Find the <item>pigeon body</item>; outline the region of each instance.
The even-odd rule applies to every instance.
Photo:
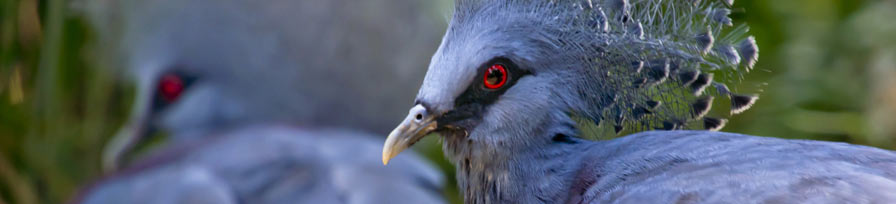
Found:
[[[894,202],[896,153],[871,147],[815,141],[787,140],[714,132],[724,126],[727,117],[747,111],[757,100],[759,95],[736,93],[735,85],[756,66],[759,50],[755,39],[747,35],[748,27],[741,25],[735,26],[729,16],[734,1],[648,0],[458,0],[447,32],[429,67],[412,109],[401,124],[391,132],[382,150],[384,163],[431,132],[441,133],[444,154],[456,166],[458,183],[467,203],[759,203],[767,202],[800,203],[830,202],[883,203]],[[589,139],[632,134],[612,140],[593,141]]]
[[[576,172],[572,186],[581,188],[571,188],[569,202],[580,203],[671,203],[675,202],[688,203],[890,203],[896,201],[896,194],[892,193],[896,186],[896,152],[863,146],[840,143],[803,140],[788,140],[727,133],[699,131],[655,131],[636,134],[613,140],[592,143]]]
[[[719,132],[678,130],[645,132],[605,141],[576,141],[557,148],[537,150],[539,153],[510,155],[501,167],[498,159],[479,160],[473,157],[458,164],[458,179],[467,203],[888,203],[896,201],[896,170],[896,153],[871,147],[839,143],[802,140],[789,140]]]
[[[441,203],[442,174],[420,158],[410,154],[398,160],[395,166],[384,167],[377,161],[380,141],[377,136],[361,132],[339,129],[313,129],[279,125],[259,125],[224,131],[207,140],[178,144],[169,151],[151,156],[107,178],[92,188],[90,193],[81,198],[81,203],[236,203]]]

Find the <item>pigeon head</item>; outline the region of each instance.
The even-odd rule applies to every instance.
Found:
[[[301,1],[273,0],[262,3],[244,0],[162,0],[158,1],[95,1],[90,14],[103,40],[98,44],[110,57],[112,67],[117,67],[136,83],[136,95],[131,118],[106,147],[104,162],[108,169],[114,169],[129,151],[159,132],[168,133],[168,144],[201,139],[231,128],[262,123],[278,123],[308,127],[349,127],[377,133],[387,133],[406,110],[421,79],[412,76],[421,75],[426,71],[417,65],[425,62],[425,54],[417,54],[435,47],[438,25],[434,19],[420,19],[422,3],[415,1],[392,5],[380,0],[363,2],[337,1]],[[407,103],[395,103],[398,98]]]
[[[566,114],[571,107],[571,100],[577,100],[573,90],[557,89],[568,85],[578,78],[576,67],[583,65],[575,59],[580,52],[565,52],[563,45],[557,44],[559,38],[567,38],[559,31],[563,26],[538,14],[543,7],[521,7],[531,9],[532,12],[515,9],[509,5],[495,5],[485,6],[461,5],[468,10],[457,11],[442,43],[432,60],[416,99],[415,106],[399,128],[395,130],[387,143],[394,142],[396,146],[384,149],[384,162],[415,141],[432,131],[444,133],[446,137],[472,141],[477,145],[498,146],[523,149],[536,143],[550,143],[552,135],[576,135],[572,122]],[[410,137],[391,137],[410,132]],[[463,2],[471,4],[486,2]]]
[[[737,114],[750,107],[757,97],[732,93],[725,83],[752,69],[758,52],[754,39],[742,37],[746,27],[732,29],[727,7],[731,3],[720,1],[632,1],[618,0],[596,1],[532,1],[462,0],[457,2],[454,15],[441,45],[433,57],[413,107],[405,119],[389,136],[383,150],[384,163],[429,133],[441,133],[444,140],[444,152],[459,166],[473,160],[488,158],[491,164],[514,159],[513,155],[538,155],[585,138],[583,126],[598,126],[591,134],[617,134],[655,129],[702,129],[717,130],[724,125],[725,119],[708,116],[715,95],[727,97],[731,102],[729,114]],[[713,73],[724,69],[730,70],[724,81],[713,82]],[[708,94],[707,87],[714,87],[716,91]]]

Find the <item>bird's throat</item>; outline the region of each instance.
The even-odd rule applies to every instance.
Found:
[[[570,149],[580,149],[573,146],[584,146],[583,142],[579,144],[559,143],[530,151],[507,151],[499,146],[475,140],[471,137],[449,136],[445,135],[443,145],[443,150],[446,156],[456,167],[456,178],[466,203],[526,203],[531,201],[558,200],[563,200],[568,194],[559,190],[558,186],[570,186],[573,182],[568,179],[573,177],[575,167],[579,166],[580,158]]]

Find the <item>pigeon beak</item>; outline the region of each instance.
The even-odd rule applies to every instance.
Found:
[[[120,167],[122,159],[147,135],[147,131],[145,131],[145,126],[140,122],[135,122],[129,124],[117,132],[116,134],[104,148],[102,158],[103,170],[108,173],[116,170]]]
[[[384,143],[382,159],[385,166],[389,161],[404,150],[408,148],[421,139],[435,130],[437,126],[434,113],[433,115],[428,114],[427,109],[421,105],[416,105],[409,111],[409,115],[404,119],[402,123],[391,132]]]
[[[102,165],[104,172],[111,172],[117,170],[120,166],[123,158],[138,144],[148,135],[153,132],[153,128],[148,125],[152,114],[148,102],[150,98],[148,90],[142,89],[142,85],[138,93],[137,100],[132,112],[131,118],[124,127],[119,130],[104,147],[102,154]]]

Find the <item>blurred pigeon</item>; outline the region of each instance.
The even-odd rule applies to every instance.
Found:
[[[410,0],[337,1],[237,0],[181,0],[115,1],[97,0],[88,3],[86,9],[100,39],[96,45],[112,67],[119,67],[137,83],[137,94],[131,119],[106,148],[103,161],[109,175],[84,191],[75,201],[90,203],[441,203],[442,175],[423,159],[412,155],[403,159],[401,167],[383,168],[378,159],[363,155],[379,155],[380,134],[385,135],[407,105],[396,101],[410,101],[424,71],[425,50],[435,48],[440,27],[426,16],[425,2]],[[168,141],[142,155],[131,156],[135,148],[152,139],[159,132],[168,132]]]

